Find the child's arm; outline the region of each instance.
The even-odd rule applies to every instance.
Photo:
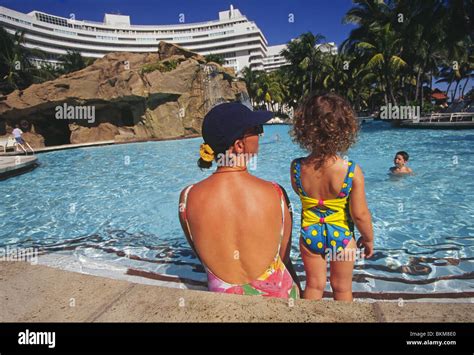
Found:
[[[361,237],[357,243],[359,247],[363,246],[365,255],[369,259],[373,254],[373,229],[370,212],[367,205],[364,183],[364,176],[360,167],[356,165],[350,199],[350,212],[352,219],[360,233]]]

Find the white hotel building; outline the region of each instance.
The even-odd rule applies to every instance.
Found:
[[[279,53],[286,48],[286,47],[285,43],[281,45],[269,46],[268,49],[266,57],[263,60],[264,69],[267,73],[268,72],[278,69],[280,67],[288,64],[287,60]]]
[[[214,54],[224,56],[225,65],[234,68],[237,73],[246,66],[253,70],[262,70],[271,71],[286,63],[285,59],[278,54],[286,45],[268,47],[268,43],[262,32],[254,22],[249,20],[231,5],[229,10],[219,12],[219,20],[196,23],[182,23],[171,25],[132,25],[129,16],[124,15],[106,14],[102,23],[75,19],[62,17],[35,11],[26,14],[0,6],[0,25],[13,35],[17,31],[25,31],[25,47],[40,49],[46,53],[48,62],[57,63],[58,57],[72,50],[79,51],[83,57],[99,58],[110,52],[122,51],[131,52],[157,52],[159,42],[163,40],[174,43],[203,55]]]
[[[133,52],[157,52],[158,44],[161,40],[174,43],[203,55],[216,54],[224,57],[226,66],[233,67],[237,72],[246,66],[254,70],[263,70],[263,59],[266,55],[268,43],[262,32],[253,21],[250,21],[236,9],[231,6],[229,10],[219,12],[219,20],[197,23],[183,23],[172,25],[131,25],[129,16],[109,14],[105,14],[103,23],[61,17],[36,11],[25,14],[0,6],[0,25],[12,34],[19,30],[25,32],[25,46],[31,48],[37,48],[47,53],[49,62],[56,62],[58,57],[70,50],[79,51],[83,57],[99,58],[110,52],[122,51]]]

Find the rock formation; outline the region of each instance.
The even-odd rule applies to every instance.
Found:
[[[130,53],[120,52],[108,54],[82,70],[64,75],[54,80],[40,84],[34,84],[24,90],[17,90],[6,96],[0,98],[0,135],[10,133],[15,124],[20,124],[20,128],[28,132],[24,137],[33,147],[111,140],[159,139],[195,136],[200,134],[202,119],[209,109],[215,104],[222,101],[230,101],[247,97],[245,83],[235,77],[234,72],[215,63],[207,63],[203,57],[173,44],[160,41],[158,51],[154,53]]]

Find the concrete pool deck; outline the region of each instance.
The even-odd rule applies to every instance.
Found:
[[[50,146],[39,148],[34,148],[34,152],[37,153],[49,152],[53,151],[62,150],[72,149],[86,147],[102,146],[106,145],[117,144],[115,140],[109,140],[105,141],[100,141],[87,143],[73,144],[66,144],[62,145]],[[0,157],[5,156],[20,156],[26,154],[23,152],[10,151],[12,152],[4,152],[0,153]]]
[[[18,175],[25,172],[29,171],[33,169],[37,166],[37,156],[23,156],[19,155],[17,156],[0,156],[0,180],[8,178],[8,177]]]
[[[40,265],[31,265],[25,262],[13,262],[1,261],[0,266],[0,322],[7,322],[359,322],[472,322],[474,318],[474,303],[450,303],[406,302],[400,307],[397,302],[360,302],[346,303],[330,301],[319,301],[297,300],[292,305],[288,300],[278,299],[268,299],[251,296],[227,295],[198,291],[146,285],[71,272]]]
[[[162,141],[180,140],[200,137],[200,135],[190,135],[185,137],[163,138],[145,138],[141,139],[119,140],[111,140],[97,141],[84,143],[72,144],[68,144],[49,146],[38,148],[34,148],[34,153],[42,153],[55,151],[72,149],[90,147],[94,147],[110,145],[114,145],[136,143],[140,143]],[[27,154],[23,152],[10,151],[8,152],[0,152],[0,157],[5,156],[19,156]],[[31,152],[27,153],[30,154]]]

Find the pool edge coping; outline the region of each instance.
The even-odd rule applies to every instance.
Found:
[[[317,301],[297,300],[293,303],[288,300],[235,295],[227,295],[201,291],[154,286],[67,271],[43,265],[32,265],[25,262],[9,262],[5,261],[0,263],[0,294],[4,309],[0,315],[0,322],[78,322],[223,322],[365,322],[374,323],[397,322],[473,322],[474,303],[443,303],[421,302],[406,303],[402,306],[392,302],[358,302],[349,303],[326,300]],[[72,307],[67,306],[71,299],[77,300],[77,306]]]

